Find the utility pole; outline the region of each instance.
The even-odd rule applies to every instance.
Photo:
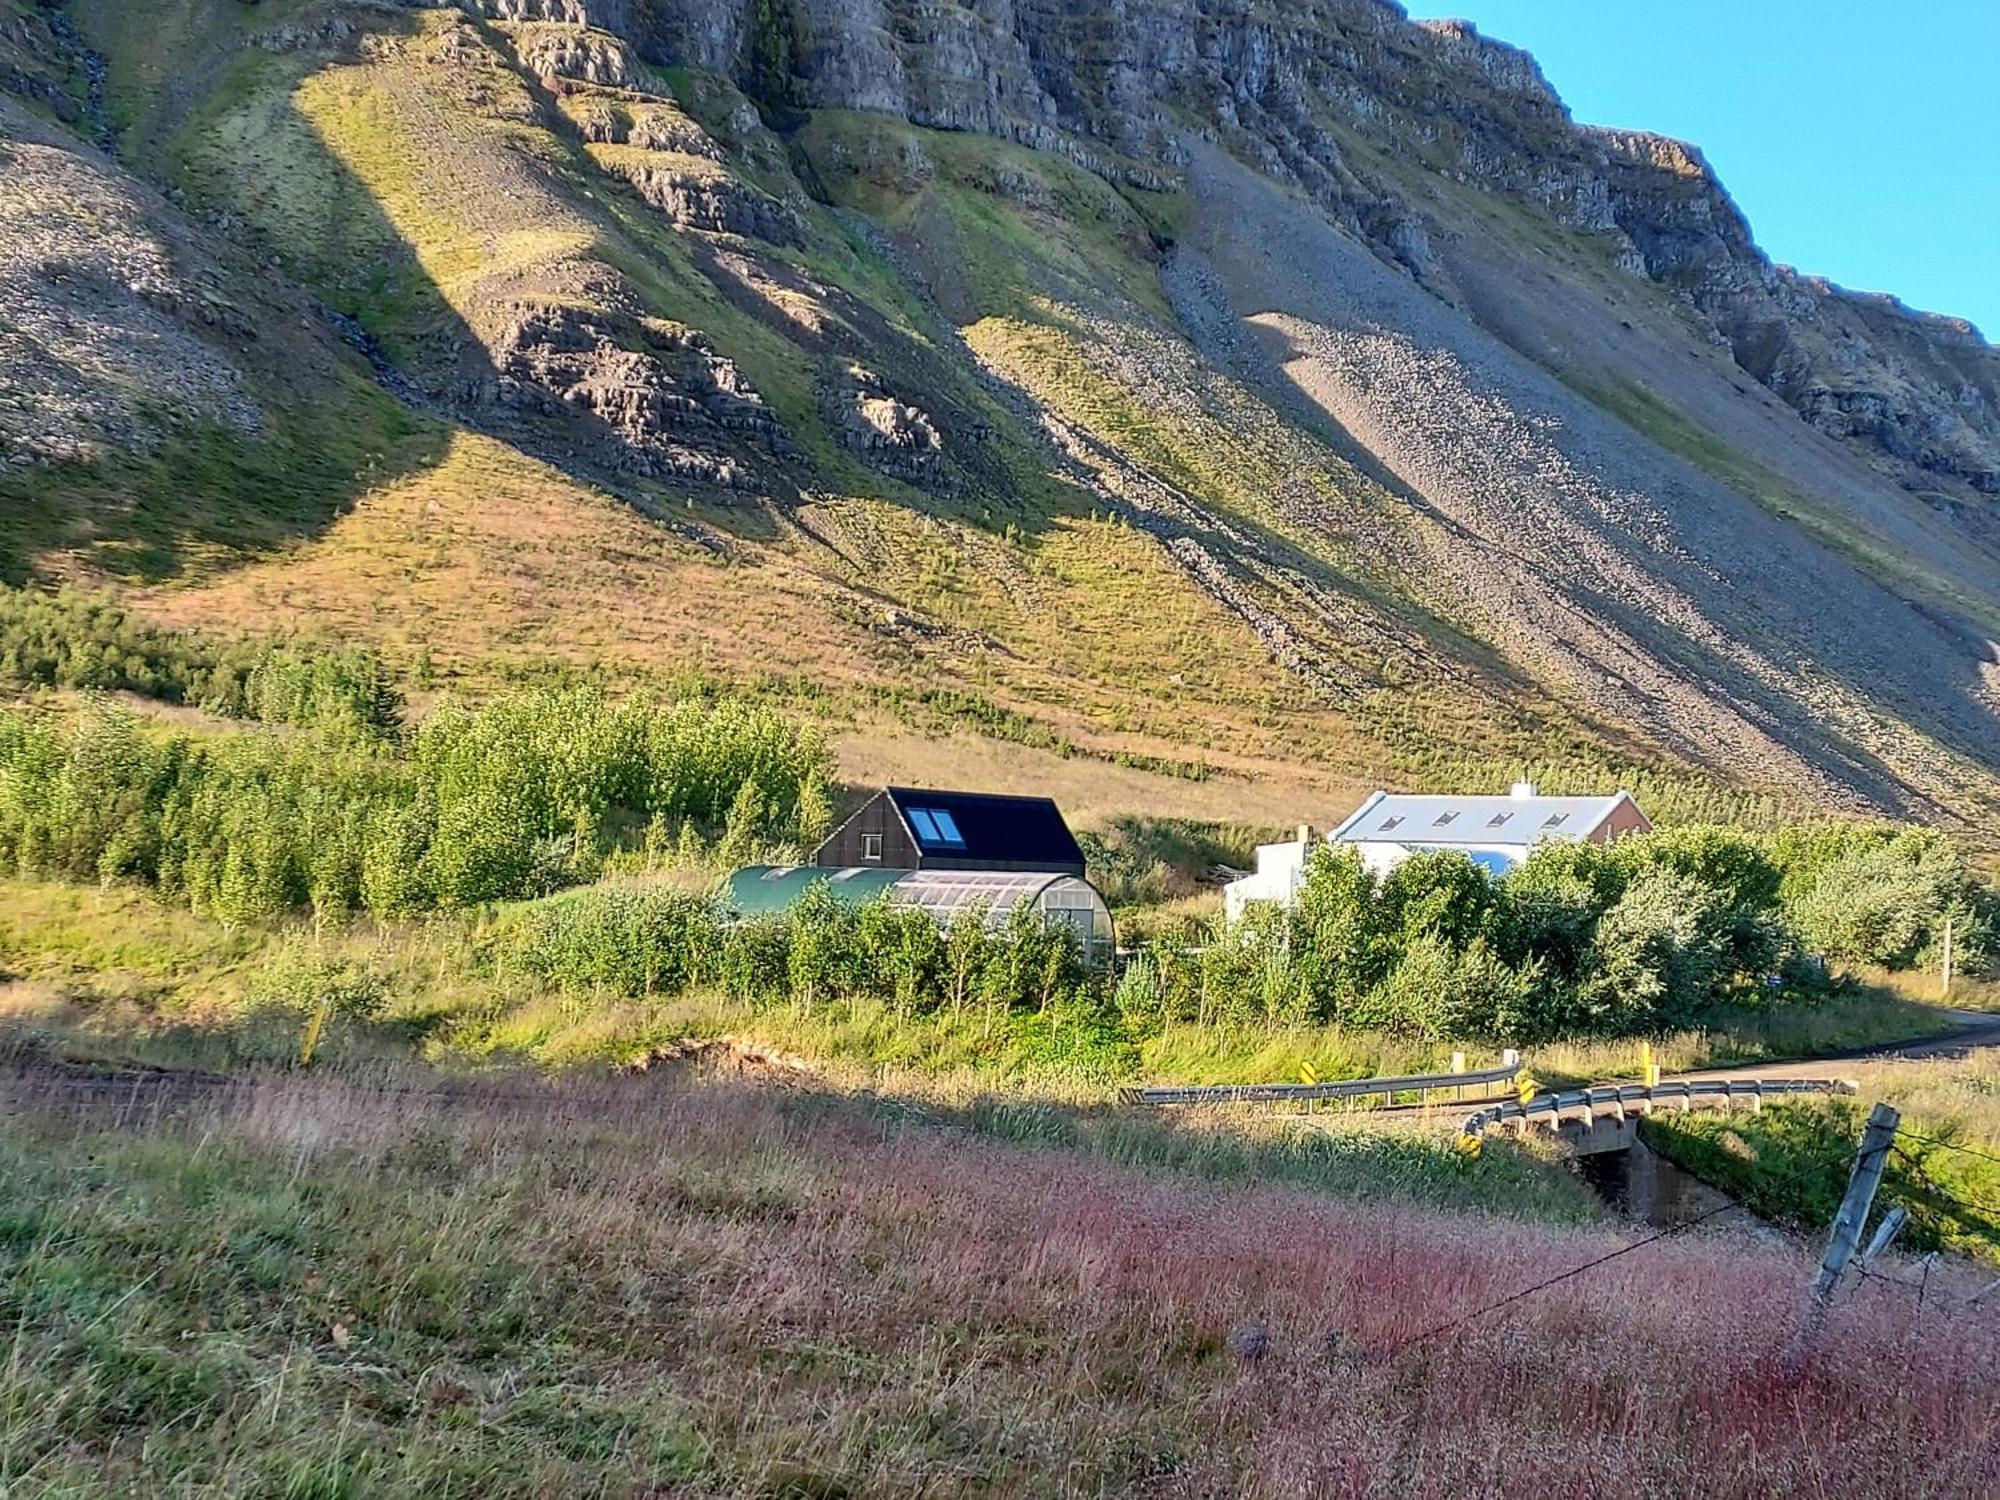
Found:
[[[1949,1000],[1953,978],[1954,948],[1954,918],[1948,914],[1945,921],[1943,939],[1941,999]]]
[[[1817,1332],[1842,1274],[1853,1258],[1877,1192],[1900,1119],[1899,1111],[1886,1103],[1876,1103],[1867,1121],[1854,1159],[1846,1191],[1832,1227],[1829,1243],[1813,1283],[1801,1336],[1801,1343]]]

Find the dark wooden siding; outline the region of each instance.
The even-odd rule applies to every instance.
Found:
[[[814,854],[813,863],[818,867],[841,868],[864,866],[912,870],[925,867],[919,851],[886,792],[874,795],[827,839]],[[878,861],[864,858],[867,835],[881,835],[882,855]]]

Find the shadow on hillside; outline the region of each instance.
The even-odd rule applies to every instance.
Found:
[[[241,335],[189,324],[243,379],[243,392],[257,408],[262,430],[249,434],[157,414],[165,438],[149,451],[128,448],[101,461],[0,469],[0,580],[17,584],[76,559],[103,573],[149,583],[215,570],[322,536],[366,494],[439,465],[459,431],[477,432],[511,445],[589,489],[616,491],[665,525],[687,497],[633,482],[617,468],[624,439],[598,416],[543,389],[517,390],[495,363],[488,343],[449,300],[372,192],[292,105],[298,140],[313,142],[306,174],[316,215],[273,234],[251,223],[204,247],[229,278],[228,294],[243,304],[252,327]],[[410,33],[422,18],[403,16],[370,24]],[[294,285],[278,283],[268,263],[281,256]],[[201,237],[176,228],[162,238],[200,243]]]
[[[1549,582],[1544,591],[1564,608],[1601,622],[1649,655],[1686,689],[1824,772],[1839,787],[1882,809],[1921,816],[1939,811],[1926,792],[1873,748],[1868,726],[1851,727],[1816,717],[1812,676],[1822,674],[1933,742],[1988,768],[2000,767],[2000,720],[1985,703],[1982,671],[1996,660],[1996,649],[1971,623],[1920,608],[1863,576],[1804,534],[1793,535],[1787,554],[1766,533],[1754,542],[1796,560],[1790,578],[1757,569],[1736,556],[1692,559],[1674,541],[1641,546],[1609,519],[1572,515],[1665,590],[1686,599],[1720,639],[1754,657],[1772,674],[1792,673],[1785,686],[1610,585]],[[1642,685],[1628,682],[1614,653],[1596,655],[1587,631],[1559,644],[1588,670],[1630,697],[1635,721],[1679,757],[1726,773],[1771,779],[1772,768],[1723,761],[1702,726],[1682,723]],[[1506,539],[1480,538],[1456,517],[1378,466],[1390,489],[1472,550],[1511,556]],[[1309,363],[1315,352],[1286,331],[1247,323],[1254,345],[1273,368],[1288,371]],[[1540,429],[1584,473],[1593,469],[1590,434],[1555,421]],[[1668,513],[1674,512],[1685,488],[1728,488],[1663,452],[1664,461],[1687,470],[1653,496]],[[1738,497],[1744,528],[1777,528],[1751,501]]]

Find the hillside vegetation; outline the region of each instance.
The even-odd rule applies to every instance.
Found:
[[[137,888],[194,918],[187,934],[161,928],[162,954],[137,964],[142,1026],[168,1024],[183,992],[220,1023],[222,1043],[272,1005],[307,1017],[299,1060],[310,1061],[331,1021],[392,1022],[444,1054],[635,1061],[732,1024],[847,1060],[896,1062],[1106,1084],[1164,1068],[1216,1076],[1280,1066],[1362,1074],[1469,1039],[1496,1047],[1709,1031],[1697,1057],[1918,1035],[1940,1023],[1916,1006],[1856,995],[1841,970],[1937,971],[1947,942],[1962,976],[1991,958],[1995,899],[1947,835],[1891,825],[1804,823],[1761,832],[1683,822],[1601,847],[1551,844],[1500,879],[1453,851],[1418,854],[1378,879],[1350,851],[1318,855],[1294,910],[1255,909],[1234,927],[1190,897],[1255,831],[1127,816],[1085,833],[1092,875],[1119,908],[1128,960],[1114,972],[1032,911],[962,910],[946,927],[885,897],[856,908],[822,885],[786,915],[737,922],[715,883],[733,865],[799,859],[836,817],[837,771],[822,735],[783,697],[759,702],[692,679],[674,697],[612,696],[596,685],[533,687],[412,711],[397,678],[369,653],[214,639],[145,626],[107,603],[72,593],[0,610],[0,668],[43,701],[0,710],[0,872],[25,878],[14,897],[30,909],[49,880]],[[0,958],[86,1007],[124,994],[129,961],[88,938],[85,900],[0,927]],[[190,941],[193,969],[157,986]],[[264,974],[246,986],[226,976],[237,960]],[[249,936],[217,946],[199,934],[209,926]]]
[[[1970,1267],[1948,1258],[1920,1291],[1852,1280],[1813,1350],[1793,1345],[1810,1258],[1793,1239],[1621,1229],[1549,1142],[1460,1136],[1442,1112],[1138,1110],[1121,1087],[1435,1072],[1525,1047],[1523,1086],[1829,1054],[1951,1030],[1938,998],[1993,1004],[2000,811],[2000,356],[1973,328],[1773,267],[1693,146],[1576,125],[1525,53],[1377,0],[954,4],[899,0],[0,0],[0,1494],[11,1496],[941,1496],[1990,1495],[2000,1490],[2000,1360]],[[787,914],[738,921],[718,889],[733,866],[799,860],[866,787],[892,781],[1056,796],[1117,916],[1123,962],[1091,963],[1065,927],[809,895]],[[1631,790],[1659,828],[1610,847],[1550,844],[1502,879],[1457,854],[1421,853],[1384,878],[1325,852],[1295,909],[1223,924],[1216,888],[1282,829],[1335,824],[1373,787],[1491,793],[1523,778],[1554,794]],[[1882,1077],[1912,1124],[1886,1193],[1912,1210],[1911,1244],[1986,1255],[1995,1232],[1990,1066]],[[1839,1102],[1654,1128],[1659,1145],[1783,1225],[1817,1235],[1844,1177],[1856,1117]]]
[[[1995,800],[1992,690],[1979,644],[1995,571],[1972,436],[1921,456],[1923,503],[1739,374],[1670,291],[1652,184],[1595,160],[1506,50],[1357,4],[1328,7],[1279,39],[1289,68],[1345,37],[1346,96],[1285,80],[1196,152],[1164,117],[1127,126],[1098,75],[1107,37],[1074,38],[1080,92],[1040,134],[973,101],[856,105],[842,58],[922,93],[928,57],[878,58],[836,7],[812,30],[789,6],[464,4],[384,9],[347,0],[176,0],[169,25],[107,0],[74,0],[54,12],[9,8],[16,68],[1,122],[18,361],[0,365],[7,576],[110,582],[150,620],[227,635],[287,618],[443,683],[488,692],[530,661],[584,664],[629,686],[686,669],[836,692],[841,763],[942,770],[960,757],[912,749],[940,726],[882,706],[958,692],[997,710],[950,726],[1025,748],[992,774],[1060,776],[1086,805],[1323,822],[1370,784],[1632,785],[1658,804],[1763,820],[1826,808],[1944,817],[1987,842]],[[1507,170],[1459,182],[1448,153],[1479,118],[1491,140],[1562,161],[1577,194],[1535,202]],[[1268,305],[1241,305],[1231,275],[1272,255],[1358,300],[1344,308],[1267,277]],[[1344,320],[1362,314],[1400,329],[1405,348],[1367,376]],[[1417,152],[1387,149],[1438,96],[1451,124]],[[1192,120],[1223,106],[1162,54]],[[1606,172],[1618,224],[1585,222],[1590,174]],[[981,41],[1006,77],[1024,37]],[[1170,18],[1129,19],[1143,53]],[[1451,433],[1480,445],[1482,469],[1441,445]],[[1824,596],[1847,601],[1837,631],[1816,610]],[[1395,392],[1418,365],[1448,376]],[[1630,368],[1599,368],[1622,339]]]

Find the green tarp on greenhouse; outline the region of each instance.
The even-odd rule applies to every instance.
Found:
[[[830,870],[818,867],[759,866],[741,869],[730,875],[723,892],[725,903],[743,916],[778,915],[790,910],[814,884],[825,883],[833,894],[845,903],[862,907],[912,872],[899,869],[869,869]]]

